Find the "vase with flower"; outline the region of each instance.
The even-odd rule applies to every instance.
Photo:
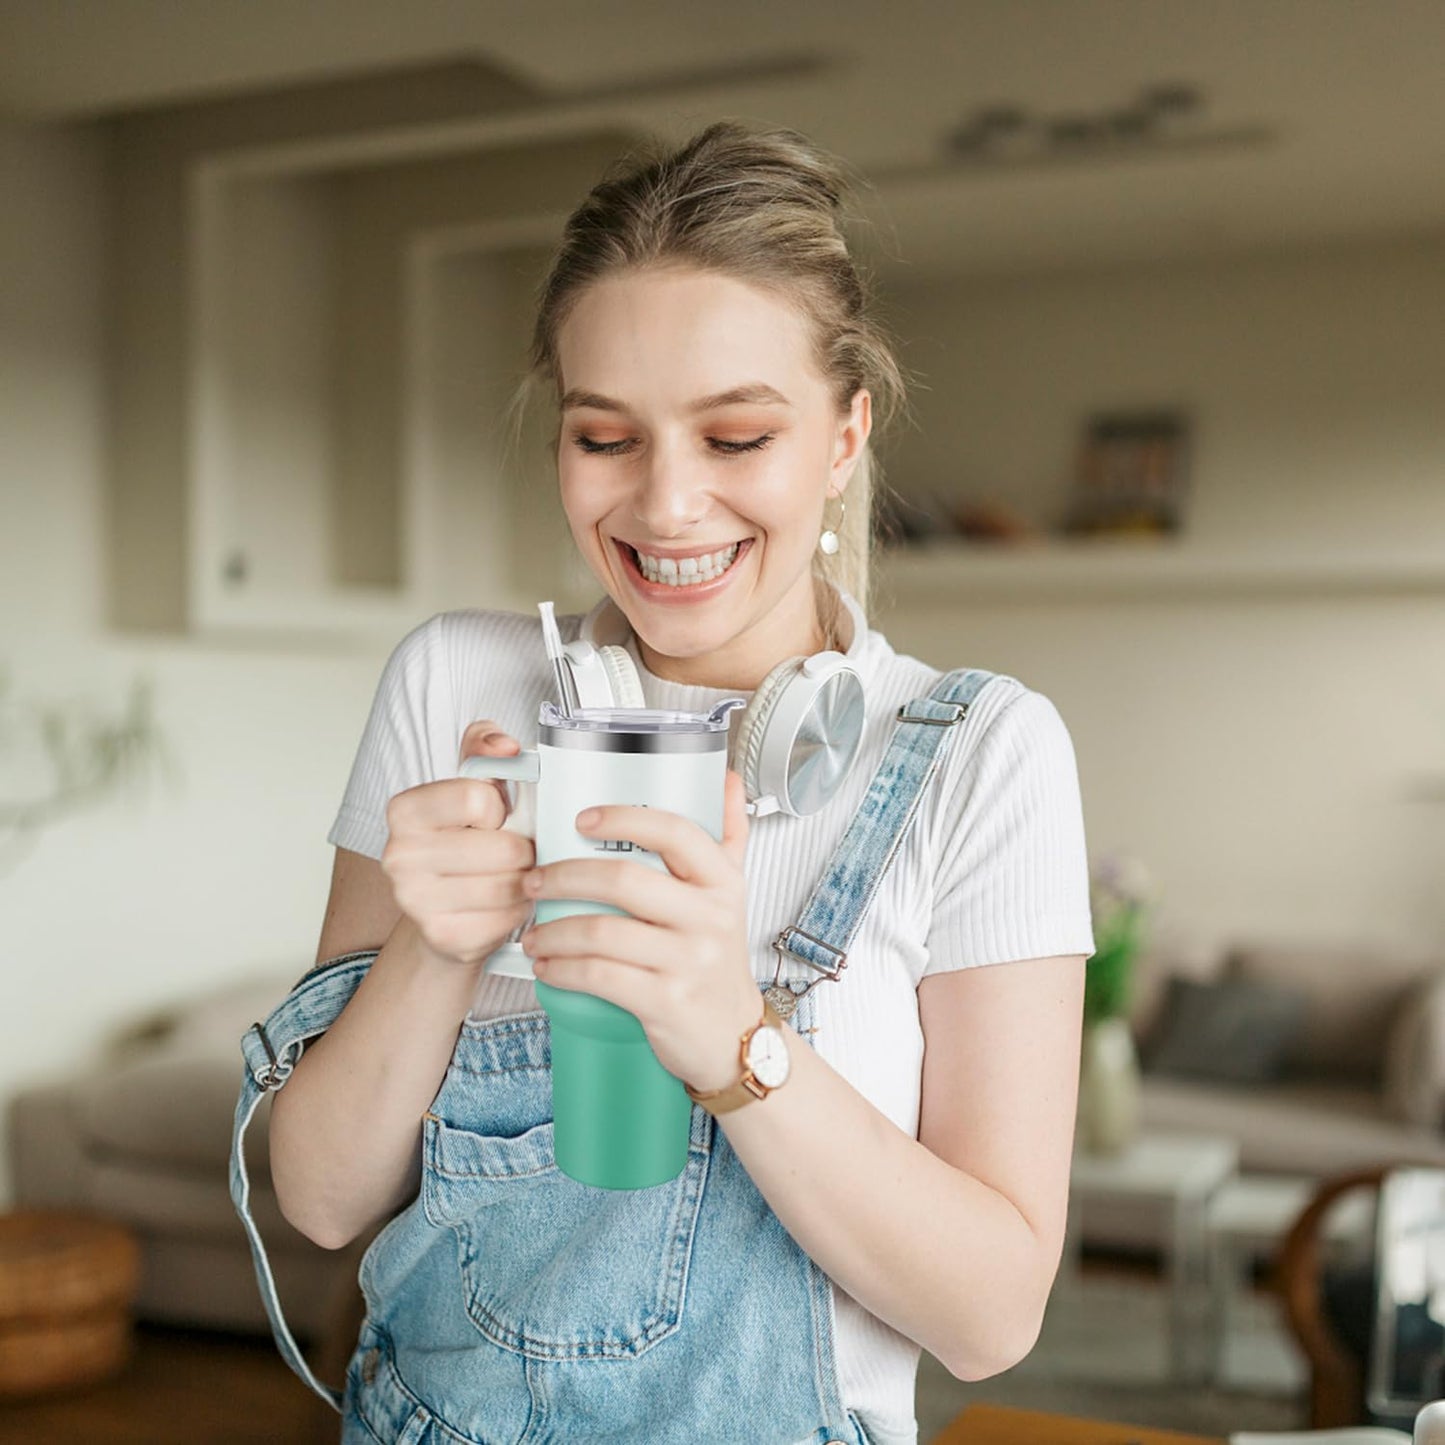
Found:
[[[1127,1148],[1138,1132],[1140,1105],[1140,1069],[1129,1013],[1135,967],[1142,944],[1151,891],[1150,878],[1136,859],[1115,856],[1103,859],[1091,877],[1091,904],[1096,950],[1086,964],[1077,1130],[1080,1147],[1094,1154],[1116,1154]]]

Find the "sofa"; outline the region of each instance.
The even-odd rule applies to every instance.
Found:
[[[1143,1059],[1141,1119],[1145,1127],[1225,1133],[1239,1139],[1241,1171],[1324,1177],[1356,1166],[1393,1161],[1445,1160],[1445,960],[1362,945],[1242,942],[1211,951],[1163,943],[1141,958],[1130,1016]],[[282,973],[266,972],[216,990],[123,1030],[102,1060],[76,1078],[22,1090],[9,1102],[11,1165],[17,1204],[84,1207],[128,1222],[139,1234],[144,1260],[137,1315],[151,1321],[263,1332],[268,1328],[255,1283],[247,1241],[230,1202],[227,1175],[231,1123],[241,1067],[238,1038],[253,1021],[263,1017],[304,970],[300,965]],[[1300,1006],[1289,1048],[1268,1082],[1230,1082],[1151,1071],[1146,1064],[1166,1019],[1172,978],[1210,985],[1230,983],[1236,996],[1293,994]],[[265,1101],[246,1138],[256,1216],[268,1245],[289,1321],[300,1336],[323,1337],[339,1301],[354,1287],[357,1248],[335,1253],[319,1249],[280,1217],[267,1168]],[[1091,1210],[1082,1241],[1087,1246],[1152,1247],[1147,1225],[1127,1211]]]
[[[305,969],[259,973],[127,1026],[112,1039],[95,1065],[72,1079],[24,1088],[8,1102],[11,1177],[17,1206],[80,1208],[117,1219],[134,1228],[141,1246],[142,1272],[134,1314],[144,1321],[251,1333],[269,1331],[245,1234],[229,1197],[228,1170],[231,1128],[241,1075],[240,1037],[250,1024],[265,1017]],[[358,1250],[326,1251],[299,1233],[281,1216],[269,1178],[267,1139],[270,1098],[260,1103],[245,1141],[254,1215],[262,1231],[288,1321],[299,1338],[322,1340],[354,1281]]]
[[[1150,948],[1139,960],[1132,989],[1130,1022],[1140,1063],[1139,1121],[1141,1129],[1222,1134],[1238,1140],[1240,1174],[1287,1175],[1317,1180],[1381,1163],[1445,1163],[1445,952],[1382,947],[1368,943],[1245,940],[1205,948],[1175,939]],[[1154,1247],[1150,1224],[1135,1208],[1091,1207],[1082,1243],[1113,1248]],[[1230,1028],[1192,1051],[1177,1047],[1179,1031],[1204,1020],[1198,1006],[1213,1001],[1227,1007]],[[1226,1039],[1235,1038],[1242,1058],[1232,1058]]]

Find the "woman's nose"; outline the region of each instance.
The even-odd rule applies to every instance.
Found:
[[[664,454],[659,448],[648,458],[638,481],[638,488],[633,505],[633,513],[640,525],[660,540],[687,533],[708,511],[709,499],[705,479],[681,457]]]

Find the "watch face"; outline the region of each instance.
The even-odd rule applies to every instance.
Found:
[[[748,1052],[749,1067],[759,1082],[767,1088],[776,1088],[787,1079],[790,1067],[790,1060],[785,1039],[776,1027],[770,1025],[758,1028],[751,1037]]]

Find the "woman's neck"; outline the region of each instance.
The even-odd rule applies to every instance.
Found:
[[[776,613],[722,647],[697,656],[679,657],[659,652],[634,631],[638,654],[648,671],[661,680],[682,685],[753,691],[778,663],[792,656],[809,656],[825,650],[846,651],[847,644],[841,636],[844,610],[832,587],[820,582],[813,586],[813,606],[804,613],[793,633],[798,641],[778,643]],[[766,625],[766,642],[751,634]]]

